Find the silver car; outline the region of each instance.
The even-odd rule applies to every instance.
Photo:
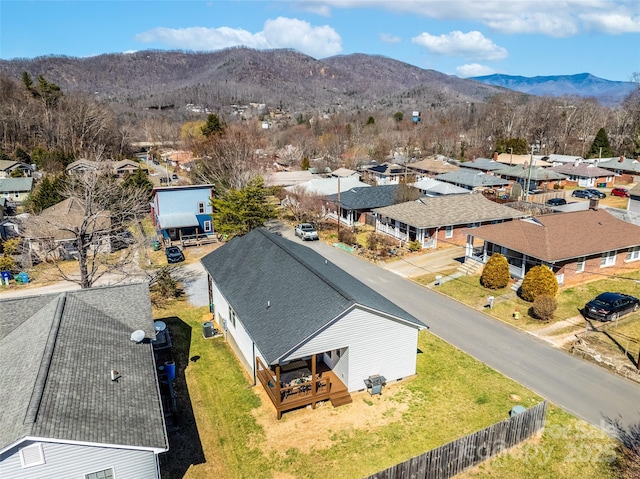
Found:
[[[294,232],[295,230],[295,235],[299,237],[304,240],[318,240],[319,238],[318,233],[316,229],[312,224],[308,223],[302,223],[295,226]]]

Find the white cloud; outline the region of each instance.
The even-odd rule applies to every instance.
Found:
[[[456,68],[456,72],[457,76],[464,77],[462,78],[490,75],[497,72],[493,68],[475,63],[471,64],[462,65]]]
[[[610,34],[640,32],[640,3],[636,0],[565,0],[561,1],[545,0],[448,0],[399,0],[384,2],[377,0],[315,0],[310,3],[317,5],[324,5],[328,8],[383,8],[387,10],[407,14],[419,15],[429,18],[457,21],[471,21],[483,24],[496,31],[512,34],[523,33],[530,34],[535,33],[555,37],[568,37],[589,31]],[[309,3],[302,0],[303,5]]]
[[[454,31],[437,37],[425,32],[411,39],[413,42],[426,48],[430,53],[443,56],[458,56],[473,59],[494,61],[503,59],[507,57],[508,53],[506,49],[497,45],[477,31],[473,31],[466,33],[459,31]]]
[[[400,37],[385,33],[380,33],[379,37],[382,42],[392,44],[399,43],[403,40]]]
[[[339,54],[342,50],[342,41],[340,35],[331,27],[327,25],[318,27],[311,26],[308,22],[289,18],[280,17],[274,20],[266,20],[263,31],[264,37],[272,48],[294,48],[311,56],[318,58]]]
[[[612,12],[608,14],[587,14],[581,15],[581,18],[585,24],[595,31],[601,31],[612,35],[616,35],[628,33],[636,33],[640,32],[640,14],[633,17],[615,12]]]
[[[227,27],[210,28],[200,27],[193,27],[181,29],[157,28],[136,35],[134,40],[145,43],[163,43],[172,48],[200,51],[209,51],[238,46],[245,46],[256,49],[289,48],[295,49],[313,57],[318,58],[339,54],[342,50],[342,41],[340,35],[330,26],[315,27],[305,21],[288,18],[280,17],[265,22],[263,31],[255,33],[242,29],[235,29]]]

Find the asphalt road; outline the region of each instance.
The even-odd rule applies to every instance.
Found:
[[[575,416],[604,429],[606,425],[606,418],[619,418],[627,425],[640,422],[640,385],[609,372],[602,368],[584,361],[550,345],[539,338],[505,324],[467,306],[350,254],[319,241],[304,243],[430,326],[430,332],[526,387]],[[298,242],[292,232],[282,229],[282,235]]]

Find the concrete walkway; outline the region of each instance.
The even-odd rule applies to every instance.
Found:
[[[418,254],[410,254],[378,264],[378,266],[405,278],[409,278],[438,272],[459,267],[463,261],[465,252],[464,247],[458,246],[452,246],[434,251]]]

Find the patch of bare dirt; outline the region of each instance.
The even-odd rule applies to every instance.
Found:
[[[312,450],[328,449],[333,443],[332,436],[362,430],[369,430],[401,420],[403,413],[407,411],[410,400],[406,397],[409,393],[401,382],[384,387],[382,395],[371,396],[366,391],[352,393],[353,403],[335,408],[328,401],[317,405],[315,410],[308,407],[283,413],[281,421],[276,420],[275,409],[263,388],[258,385],[254,390],[261,400],[261,406],[252,412],[257,421],[262,427],[266,436],[266,441],[261,441],[261,446],[266,456],[271,452],[283,452],[294,448],[306,454]],[[400,394],[402,395],[402,401],[393,399]]]

